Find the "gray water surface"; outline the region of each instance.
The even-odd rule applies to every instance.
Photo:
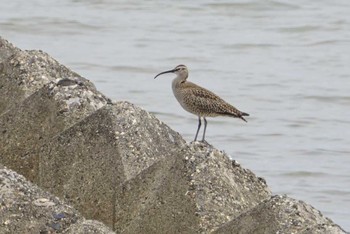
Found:
[[[294,1],[261,1],[257,0],[221,1],[208,0],[198,1],[124,1],[102,0],[67,0],[57,1],[37,0],[27,1],[22,0],[0,1],[0,35],[24,49],[42,49],[72,69],[95,83],[98,89],[114,100],[127,100],[155,114],[158,118],[183,135],[188,142],[193,140],[197,126],[197,117],[185,112],[174,98],[171,89],[172,74],[162,76],[154,81],[153,77],[159,72],[170,69],[179,64],[186,64],[190,70],[190,80],[215,92],[241,110],[251,114],[247,123],[231,118],[220,118],[208,119],[207,141],[220,149],[224,150],[245,167],[254,171],[257,175],[265,178],[274,193],[287,195],[308,202],[346,229],[350,230],[350,19],[350,0]]]

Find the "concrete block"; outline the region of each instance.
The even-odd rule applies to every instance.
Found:
[[[28,181],[22,176],[13,171],[6,168],[0,165],[0,233],[82,233],[104,233],[109,234],[113,233],[110,229],[100,222],[90,220],[86,220],[76,209],[54,196],[42,190],[38,187]]]

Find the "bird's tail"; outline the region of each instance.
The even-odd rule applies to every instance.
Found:
[[[242,119],[243,121],[247,122],[247,120],[242,116],[249,116],[249,114],[244,112],[240,112],[240,115],[239,113],[238,118]]]
[[[242,119],[243,121],[247,122],[247,120],[242,116],[249,116],[249,114],[244,112],[242,112],[238,110],[234,111],[236,112],[219,112],[219,114],[220,114],[233,117]]]

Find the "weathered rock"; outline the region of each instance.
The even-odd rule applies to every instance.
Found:
[[[11,170],[7,169],[0,165],[0,233],[70,233],[75,234],[79,233],[83,234],[88,233],[113,233],[110,229],[103,224],[96,221],[85,220],[74,208],[64,203],[57,198],[42,190],[28,181],[22,176]]]
[[[6,40],[4,39],[0,36],[0,64],[1,64],[14,54],[21,51],[20,50],[20,49],[16,47],[12,44]],[[0,72],[2,69],[3,68],[0,68]]]
[[[72,80],[81,85],[88,86],[91,92],[94,88],[94,85],[90,82],[71,70],[60,64],[54,59],[47,54],[41,51],[22,51],[0,37],[0,92],[3,96],[0,100],[0,114],[18,105],[25,99],[50,82],[57,83],[61,80]]]
[[[179,151],[174,148],[171,152],[171,157],[162,160],[145,170],[136,177],[124,183],[117,204],[116,229],[122,233],[196,233],[200,232],[207,233],[223,224],[269,197],[270,193],[264,181],[258,178],[248,170],[241,168],[238,164],[231,161],[227,155],[207,145],[199,143],[193,143],[189,146],[185,146]]]
[[[68,128],[108,103],[109,99],[97,91],[92,83],[61,65],[55,60],[45,53],[36,51],[22,51],[13,48],[8,44],[5,44],[4,40],[0,40],[0,44],[6,45],[0,52],[6,52],[1,58],[5,58],[3,64],[4,68],[0,73],[0,91],[1,95],[0,102],[0,154],[1,162],[10,168],[26,176],[29,180],[34,181],[37,177],[39,163],[36,152],[45,139],[48,139]],[[9,54],[13,55],[6,60]],[[12,49],[12,53],[8,52]]]
[[[220,233],[258,234],[283,233],[318,234],[342,234],[346,232],[339,227],[339,226],[335,224],[329,219],[325,217],[317,210],[304,202],[293,199],[286,196],[281,196],[277,195],[272,197],[270,199],[263,202],[249,211],[242,214],[240,216],[225,224],[213,233]]]
[[[95,218],[113,226],[115,210],[116,194],[122,183],[138,174],[162,158],[171,156],[164,153],[167,149],[184,143],[178,134],[174,132],[148,113],[128,103],[119,103],[103,107],[74,126],[61,133],[44,145],[38,155],[40,159],[39,185],[47,189],[57,195],[68,199],[89,218]],[[133,141],[127,142],[123,136],[132,136]]]
[[[73,224],[66,230],[62,233],[71,234],[111,234],[115,233],[107,227],[102,223],[94,220],[85,220],[85,219],[82,221],[80,221],[75,224]]]

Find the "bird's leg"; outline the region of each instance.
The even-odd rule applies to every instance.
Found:
[[[207,142],[205,140],[205,136],[207,124],[207,121],[205,117],[203,117],[204,121],[204,128],[202,142],[206,143],[204,142]]]
[[[198,140],[197,139],[198,134],[201,126],[201,117],[199,116],[198,118],[199,122],[198,123],[198,127],[194,141]]]

